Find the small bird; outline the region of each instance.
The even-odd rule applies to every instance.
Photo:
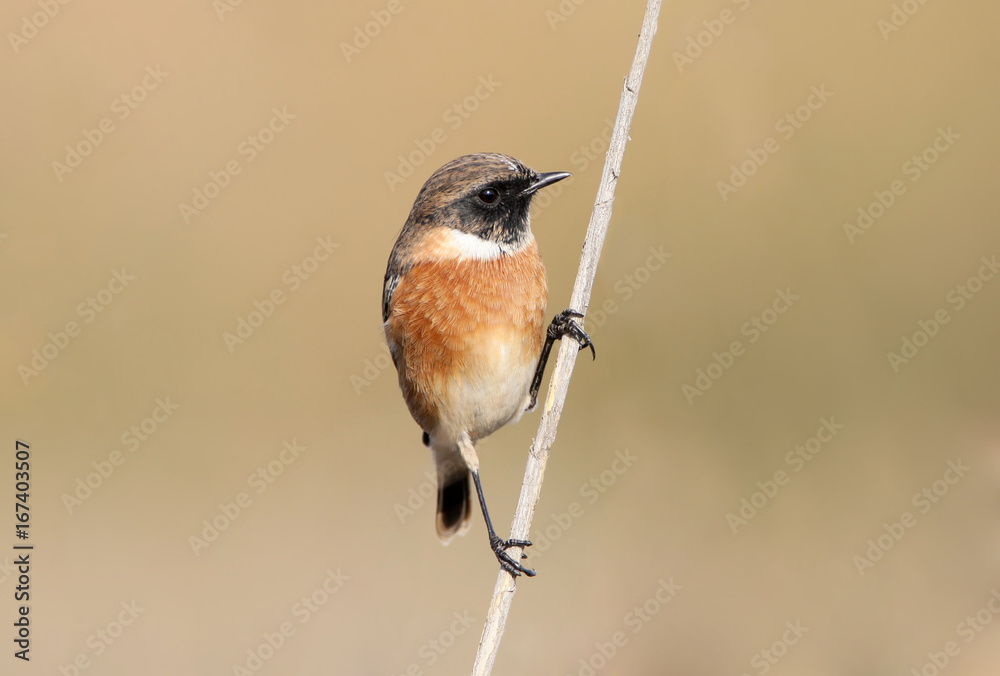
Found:
[[[390,255],[384,280],[382,306],[385,335],[408,410],[423,431],[423,443],[433,451],[438,477],[437,534],[444,544],[470,528],[471,508],[469,477],[473,480],[488,531],[491,547],[502,567],[515,576],[536,574],[511,557],[507,548],[531,546],[527,540],[503,540],[495,534],[483,494],[475,443],[508,423],[517,422],[525,411],[534,409],[548,356],[554,341],[567,334],[596,354],[590,339],[577,322],[583,315],[570,309],[558,314],[547,329],[543,323],[548,294],[545,268],[530,227],[529,210],[534,193],[571,175],[565,172],[537,173],[514,158],[500,154],[473,154],[457,158],[437,170],[422,187]]]

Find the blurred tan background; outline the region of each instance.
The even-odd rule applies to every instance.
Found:
[[[14,440],[29,442],[32,454],[32,661],[13,659],[13,549],[0,548],[0,615],[7,630],[0,672],[40,674],[468,674],[497,571],[478,513],[470,534],[444,549],[434,536],[430,456],[403,404],[383,348],[379,305],[385,258],[424,178],[454,156],[477,151],[508,152],[540,171],[569,170],[576,176],[539,199],[532,224],[549,269],[552,314],[566,307],[622,84],[644,12],[639,2],[448,3],[72,2],[15,0],[2,8],[0,220],[0,493],[13,545]],[[993,676],[1000,659],[1000,491],[1000,397],[997,386],[1000,280],[983,261],[1000,254],[996,207],[998,95],[997,5],[981,2],[775,3],[719,0],[666,2],[639,101],[588,321],[600,358],[579,360],[533,528],[535,579],[522,581],[494,674],[869,675]],[[506,534],[538,414],[482,444],[483,476],[494,519]]]

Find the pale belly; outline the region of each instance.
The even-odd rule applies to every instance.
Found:
[[[479,339],[464,355],[465,368],[457,372],[445,384],[445,391],[441,393],[444,404],[440,424],[446,437],[466,431],[474,441],[487,436],[502,426],[519,420],[529,403],[529,390],[539,356],[538,349],[510,330],[499,329],[480,332]]]

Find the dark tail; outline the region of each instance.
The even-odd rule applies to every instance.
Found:
[[[445,545],[457,534],[462,535],[469,529],[472,504],[470,498],[470,472],[461,460],[457,461],[462,464],[447,461],[438,465],[438,498],[436,526],[438,536]]]

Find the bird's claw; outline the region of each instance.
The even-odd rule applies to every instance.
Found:
[[[531,541],[515,539],[503,540],[497,536],[493,536],[490,540],[491,545],[496,556],[502,568],[515,577],[519,576],[522,573],[530,577],[535,576],[537,572],[525,567],[511,557],[506,550],[511,547],[520,547],[524,548],[532,545]],[[527,558],[527,555],[522,552],[521,557],[523,559]]]
[[[567,309],[554,317],[547,330],[541,353],[529,391],[529,400],[525,410],[530,411],[536,407],[538,394],[551,348],[555,341],[565,336],[571,336],[579,345],[579,349],[590,348],[594,359],[596,359],[596,350],[592,341],[589,336],[577,320],[583,318],[583,314],[572,309]]]
[[[578,342],[580,350],[587,348],[591,349],[593,359],[596,359],[596,349],[590,337],[576,320],[581,318],[585,315],[572,309],[567,309],[554,317],[548,328],[548,336],[555,340],[568,335]]]

